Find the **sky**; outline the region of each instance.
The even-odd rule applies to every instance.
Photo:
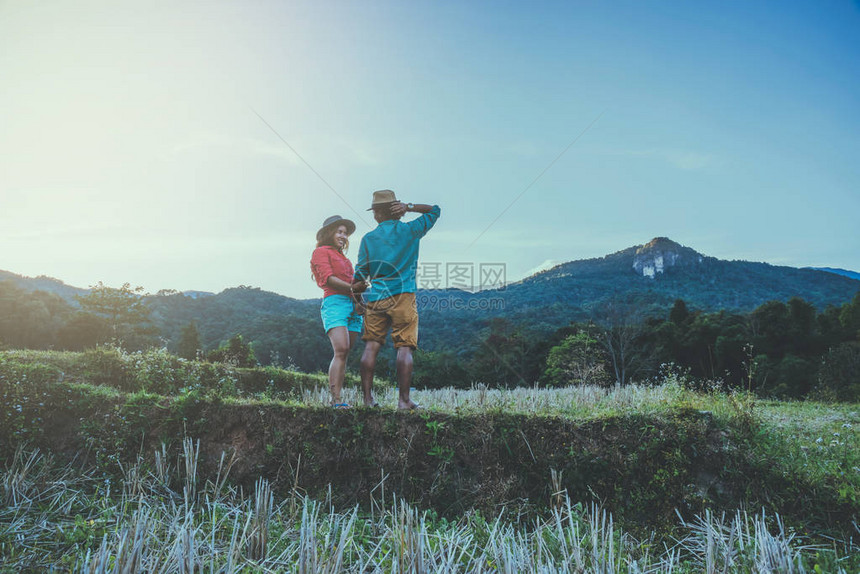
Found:
[[[133,284],[152,292],[164,289],[213,291],[246,284],[300,299],[322,296],[308,270],[316,232],[325,218],[336,213],[357,222],[349,254],[354,259],[361,236],[376,225],[367,211],[373,190],[391,188],[402,201],[440,205],[443,215],[421,244],[421,262],[448,265],[504,264],[508,282],[563,261],[600,257],[663,235],[709,256],[784,265],[860,269],[860,5],[848,1],[710,2],[253,1],[160,2],[0,0],[0,269],[28,276],[47,275],[76,286]]]

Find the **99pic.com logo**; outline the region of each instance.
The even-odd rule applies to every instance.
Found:
[[[506,307],[506,298],[497,296],[486,296],[479,294],[467,296],[446,295],[438,292],[419,292],[416,298],[417,307],[419,311],[444,311],[448,310],[459,311],[504,311]]]

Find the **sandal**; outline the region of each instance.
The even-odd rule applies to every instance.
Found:
[[[337,403],[332,405],[333,410],[334,409],[350,409],[353,407],[347,403]]]

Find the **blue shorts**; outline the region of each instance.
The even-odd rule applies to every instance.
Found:
[[[327,334],[331,328],[343,326],[347,327],[348,331],[360,333],[362,331],[363,317],[355,312],[354,304],[350,297],[338,294],[324,297],[322,302],[320,311],[324,329]]]

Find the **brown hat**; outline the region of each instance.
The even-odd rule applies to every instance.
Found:
[[[318,242],[322,236],[327,230],[333,226],[341,224],[347,226],[347,235],[351,235],[355,231],[356,227],[355,223],[338,215],[334,215],[329,217],[324,221],[322,226],[318,231],[316,235]]]
[[[397,201],[395,194],[392,190],[380,190],[373,192],[373,199],[371,207],[366,211],[370,211],[375,208],[380,206],[389,204]]]

